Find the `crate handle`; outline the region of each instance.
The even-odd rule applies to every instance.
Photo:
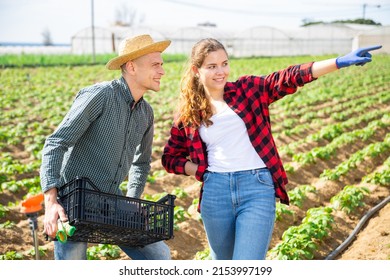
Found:
[[[90,179],[86,177],[76,177],[75,180],[79,180],[85,184],[84,182],[88,182],[88,183],[94,190],[99,191],[100,191],[98,187],[97,188]],[[83,187],[85,187],[84,184]]]
[[[99,191],[100,191],[92,182],[89,178],[85,177],[80,177],[78,176],[73,179],[59,188],[61,190],[67,187],[69,187],[67,186],[74,183],[78,184],[77,183],[81,184],[81,187],[85,188],[86,181],[94,190]]]
[[[173,195],[168,194],[157,201],[155,202],[161,204],[165,204],[167,201],[169,205],[173,205],[174,203],[174,201],[176,197],[177,196]]]

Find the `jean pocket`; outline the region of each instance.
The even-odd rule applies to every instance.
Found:
[[[203,183],[206,183],[209,178],[210,174],[210,172],[209,171],[205,171],[205,173],[203,175]]]
[[[257,180],[262,184],[267,186],[274,187],[274,185],[271,173],[270,172],[268,169],[262,169],[256,172]]]

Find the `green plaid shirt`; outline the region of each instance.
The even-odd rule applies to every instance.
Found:
[[[120,79],[96,84],[81,90],[77,95],[69,111],[57,129],[46,140],[42,153],[42,163],[40,171],[41,184],[43,192],[55,187],[59,187],[77,176],[88,177],[101,191],[119,194],[119,186],[128,175],[129,180],[127,196],[140,197],[143,191],[150,168],[153,136],[153,123],[154,119],[152,107],[143,99],[139,100],[134,107],[134,100],[124,78]]]

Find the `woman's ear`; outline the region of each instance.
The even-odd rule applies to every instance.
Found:
[[[192,72],[194,75],[194,76],[199,77],[199,71],[197,67],[193,65],[191,68]]]

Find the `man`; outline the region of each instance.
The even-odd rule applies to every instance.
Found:
[[[160,79],[165,73],[163,67],[163,60],[161,54],[170,44],[169,40],[156,42],[148,35],[142,35],[126,39],[119,45],[119,55],[108,62],[106,67],[111,70],[117,70],[121,69],[122,75],[120,79],[99,83],[82,89],[77,95],[69,111],[55,132],[47,138],[42,153],[42,164],[40,172],[42,190],[45,198],[44,232],[54,239],[57,229],[57,220],[67,221],[67,217],[63,207],[57,202],[57,189],[77,176],[87,177],[102,191],[117,194],[122,194],[118,187],[128,175],[128,187],[127,196],[139,198],[143,191],[150,168],[153,136],[153,122],[154,118],[152,108],[143,98],[146,91],[151,90],[156,92],[160,90]],[[167,245],[162,241],[140,248],[120,247],[131,259],[170,259],[170,251]],[[55,259],[86,259],[87,242],[70,242],[62,243],[55,241],[54,251]]]

